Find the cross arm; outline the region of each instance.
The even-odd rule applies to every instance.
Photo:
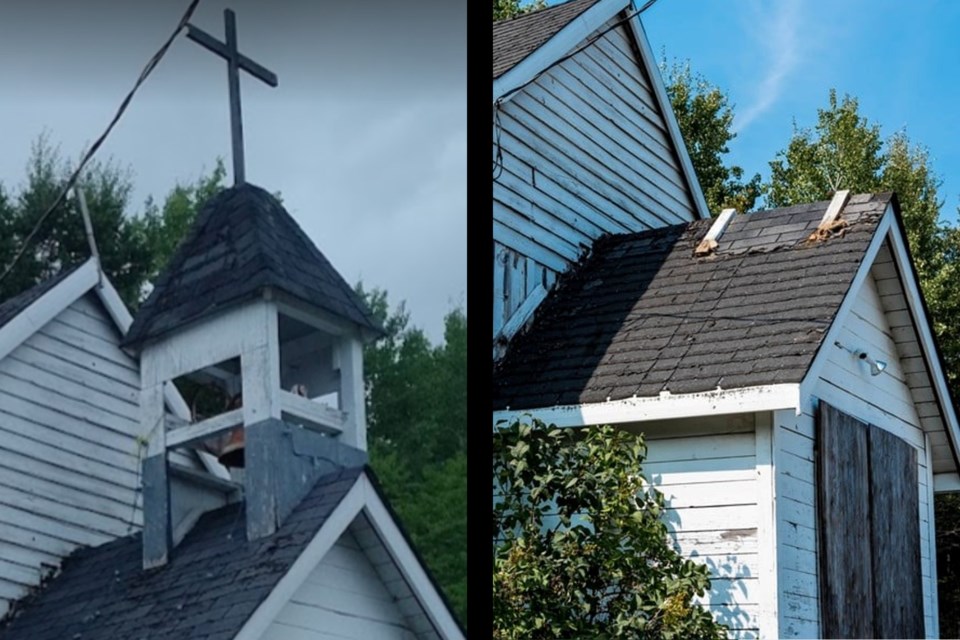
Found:
[[[200,29],[188,23],[187,37],[214,53],[229,61],[231,56],[227,46]],[[275,74],[244,55],[237,52],[238,66],[272,87],[278,87],[278,78]]]

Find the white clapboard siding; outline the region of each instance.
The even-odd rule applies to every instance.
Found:
[[[729,626],[734,638],[755,638],[758,634],[758,617],[761,595],[758,590],[760,570],[758,558],[758,488],[756,466],[756,438],[754,432],[667,438],[648,436],[648,453],[643,475],[664,495],[667,505],[664,519],[679,550],[684,556],[706,565],[711,571],[711,590],[697,601],[705,605],[719,621]]]
[[[891,314],[885,309],[874,277],[870,275],[856,293],[856,300],[839,333],[838,341],[848,349],[865,351],[873,358],[887,362],[887,369],[879,376],[870,375],[868,366],[847,351],[832,345],[825,345],[826,362],[812,391],[814,396],[861,420],[889,431],[917,448],[920,501],[917,523],[920,528],[924,617],[928,635],[932,635],[936,583],[930,569],[933,544],[928,525],[928,493],[929,475],[921,420],[901,356],[904,343],[894,339],[889,320]],[[802,414],[798,416],[792,411],[775,411],[776,436],[778,569],[780,632],[782,637],[816,637],[819,631],[818,598],[817,518],[816,514],[815,423],[812,403],[806,403]]]
[[[349,531],[345,532],[278,614],[275,620],[262,636],[263,640],[313,639],[376,638],[406,640],[417,638],[395,599],[387,589],[370,560]]]
[[[934,472],[953,470],[955,463],[946,437],[945,426],[941,417],[932,380],[921,355],[919,338],[910,316],[904,290],[888,244],[883,244],[870,270],[875,283],[881,306],[886,315],[890,333],[900,353],[904,379],[910,389],[925,431],[931,436],[931,441]]]
[[[494,237],[495,243],[494,336],[539,282],[551,281],[584,253],[601,234],[639,231],[696,219],[695,208],[665,121],[653,93],[651,82],[623,25],[600,37],[594,44],[549,70],[499,106],[498,150],[503,159],[502,168],[494,182]]]
[[[138,490],[139,365],[119,348],[120,334],[95,294],[85,294],[0,360],[0,611],[39,583],[45,568],[55,567],[78,546],[96,545],[137,530],[142,520]],[[196,468],[194,457],[177,453],[171,460]]]

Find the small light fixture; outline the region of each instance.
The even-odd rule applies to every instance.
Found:
[[[886,361],[878,360],[874,359],[866,352],[862,350],[853,350],[840,343],[838,340],[833,343],[837,347],[850,353],[859,359],[868,363],[870,367],[870,372],[873,377],[878,376],[887,368],[888,364]]]
[[[859,359],[867,362],[870,366],[870,371],[872,376],[879,376],[886,368],[888,364],[884,361],[875,359],[871,357],[864,351],[858,351],[856,355]]]

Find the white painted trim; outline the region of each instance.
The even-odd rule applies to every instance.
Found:
[[[637,9],[633,0],[601,0],[568,24],[544,44],[504,74],[493,81],[493,102],[506,95],[505,102],[512,96],[510,92],[530,81],[539,73],[557,60],[571,51],[620,12],[624,10],[634,13]],[[702,220],[710,218],[710,212],[681,134],[653,54],[638,14],[634,15],[627,23],[640,52],[641,62],[651,81],[653,92],[664,118],[697,212]]]
[[[756,431],[755,435],[756,453],[758,529],[757,533],[758,545],[758,583],[760,596],[758,604],[758,621],[760,637],[775,638],[780,636],[778,610],[777,524],[776,513],[776,501],[775,428],[772,412],[756,413]]]
[[[98,278],[97,263],[90,259],[63,280],[42,295],[0,328],[0,361],[36,332],[97,284]]]
[[[511,317],[503,326],[495,337],[495,341],[504,341],[509,342],[520,329],[524,326],[547,295],[548,291],[542,284],[537,284],[535,288],[529,293],[521,305],[519,306]]]
[[[925,361],[930,370],[931,376],[945,420],[946,429],[955,458],[960,454],[960,424],[952,403],[945,374],[940,365],[934,339],[930,329],[930,322],[925,313],[918,284],[912,276],[913,272],[906,246],[906,240],[901,235],[899,225],[891,224],[888,234],[893,251],[891,252],[895,260],[914,323],[920,338]],[[888,213],[892,219],[894,215],[892,207],[888,207]]]
[[[695,250],[696,255],[700,255],[708,253],[717,247],[719,239],[722,234],[736,212],[734,208],[729,208],[723,210],[714,221],[704,238]]]
[[[885,241],[889,240],[892,256],[895,262],[914,325],[917,331],[925,360],[931,375],[953,452],[960,453],[960,423],[951,402],[945,375],[940,365],[929,321],[925,314],[918,284],[912,276],[913,270],[906,247],[906,243],[900,232],[892,205],[888,205],[878,225],[873,238],[865,253],[859,269],[829,329],[823,339],[822,345],[801,383],[801,397],[808,398],[817,383],[821,371],[828,359],[827,351],[836,348],[834,344],[856,301],[857,295],[869,274],[879,251]]]
[[[238,408],[198,422],[168,430],[166,436],[167,448],[173,448],[211,437],[225,431],[241,426],[243,422],[243,410]]]
[[[366,516],[441,638],[461,640],[465,637],[448,609],[380,498],[376,490],[366,475],[361,475],[353,486],[322,525],[311,541],[267,597],[254,612],[233,640],[258,640],[303,583],[362,510]]]
[[[954,492],[960,492],[960,473],[952,472],[948,473],[939,473],[933,474],[933,489],[935,493]]]
[[[929,580],[933,587],[931,597],[932,629],[928,629],[926,636],[930,638],[940,638],[937,566],[934,491],[935,478],[933,472],[933,464],[932,447],[928,433],[925,437],[926,469],[927,506],[927,533],[930,550],[928,560]]]
[[[621,11],[630,6],[630,0],[601,0],[571,21],[545,43],[501,76],[493,81],[493,90],[494,102],[533,79],[537,74],[571,51]],[[514,93],[503,100],[507,102]]]
[[[820,373],[829,358],[829,351],[837,348],[834,344],[837,340],[845,322],[857,300],[857,293],[863,285],[870,273],[871,268],[890,228],[893,214],[892,209],[889,205],[877,227],[874,237],[866,250],[858,271],[855,275],[829,329],[823,337],[820,348],[801,382],[801,397],[808,397],[819,379]]]
[[[830,226],[838,217],[846,205],[850,197],[850,190],[840,190],[835,193],[817,228],[822,229]]]
[[[687,181],[695,207],[701,219],[709,219],[711,214],[698,178],[683,139],[654,55],[651,49],[641,21],[639,15],[635,15],[629,22],[635,40],[641,52],[641,58],[651,82],[654,93],[667,126],[669,134],[682,167],[682,171]],[[630,6],[632,11],[636,11],[635,0],[631,0]]]
[[[279,390],[281,412],[291,414],[296,422],[306,422],[303,426],[329,434],[338,435],[342,433],[347,420],[347,415],[343,412],[284,390]]]
[[[453,616],[411,548],[373,486],[367,477],[363,476],[361,480],[364,487],[366,498],[365,512],[371,524],[428,617],[439,636],[445,640],[465,638]]]
[[[665,392],[655,397],[639,397],[599,403],[568,405],[521,410],[502,410],[493,412],[493,423],[495,430],[500,423],[530,417],[561,427],[627,423],[653,420],[726,414],[747,413],[785,409],[800,411],[800,384],[776,384],[753,387],[686,394],[672,394]]]
[[[109,315],[122,334],[126,335],[133,321],[132,316],[108,277],[103,277],[94,290]],[[169,382],[164,385],[164,399],[167,406],[174,415],[183,420],[189,422],[192,418],[189,407],[173,383]],[[218,478],[225,480],[230,480],[231,476],[225,467],[219,463],[215,457],[202,451],[193,451],[207,471]]]
[[[337,541],[363,508],[366,497],[366,487],[360,477],[325,521],[304,550],[262,603],[257,608],[234,638],[234,640],[259,640],[263,634],[286,604]]]

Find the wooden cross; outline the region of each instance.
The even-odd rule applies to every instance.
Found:
[[[239,69],[246,71],[272,87],[276,87],[278,83],[276,75],[252,60],[238,52],[235,13],[230,9],[224,9],[226,43],[221,42],[191,24],[187,25],[188,29],[187,37],[225,59],[228,64],[228,74],[232,140],[234,184],[239,185],[245,183],[243,139],[239,84]]]

